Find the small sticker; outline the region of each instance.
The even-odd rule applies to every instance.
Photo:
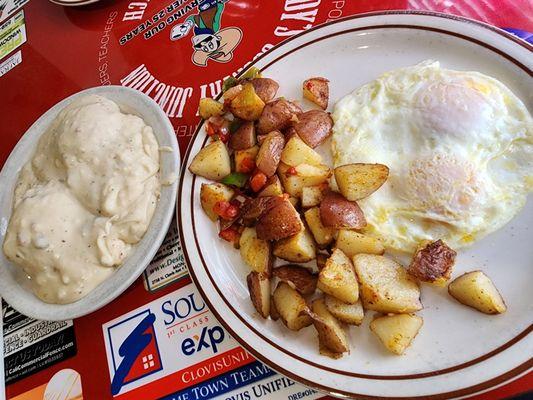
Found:
[[[19,313],[4,301],[2,301],[5,382],[9,384],[46,368],[76,354],[76,345],[74,329],[72,320],[62,321],[41,321],[30,318]]]
[[[188,272],[180,242],[176,221],[174,218],[169,230],[163,243],[150,264],[146,269],[144,273],[144,279],[145,287],[148,291],[153,292],[163,287],[184,277],[188,276]]]
[[[12,14],[19,8],[26,4],[30,0],[0,0],[0,21],[2,21]]]
[[[20,12],[0,25],[0,59],[2,58],[26,42],[26,35],[24,13],[25,12],[21,11]]]
[[[0,77],[2,76],[11,70],[16,66],[22,62],[22,54],[20,50],[17,52],[0,64]]]
[[[62,400],[83,400],[81,377],[79,373],[72,369],[62,369],[54,374],[48,383],[39,386],[29,391],[23,393],[15,397],[11,398],[11,400],[41,400],[45,399]]]

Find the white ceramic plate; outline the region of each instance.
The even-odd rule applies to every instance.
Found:
[[[363,398],[456,398],[485,391],[524,374],[532,368],[533,338],[531,334],[533,314],[531,226],[533,222],[533,203],[530,198],[526,208],[505,227],[459,254],[453,277],[480,267],[490,275],[508,303],[508,312],[499,316],[488,316],[461,305],[448,296],[445,289],[422,288],[424,326],[406,355],[400,357],[389,354],[368,329],[369,315],[361,327],[349,329],[351,353],[336,361],[318,354],[315,330],[311,327],[292,333],[280,323],[258,317],[249,299],[245,278],[249,271],[240,258],[239,252],[217,237],[217,228],[202,211],[199,199],[200,184],[206,180],[193,176],[184,168],[178,196],[180,232],[191,274],[218,319],[239,342],[256,357],[274,369],[300,382],[335,395]],[[464,19],[431,13],[386,12],[357,16],[313,29],[279,45],[254,63],[264,74],[280,82],[280,95],[288,98],[301,99],[301,82],[312,75],[330,78],[330,104],[386,71],[415,64],[426,59],[439,60],[443,67],[461,70],[476,70],[497,78],[507,85],[531,108],[533,90],[531,80],[531,47],[495,28]],[[207,143],[202,127],[189,147],[184,165],[189,166],[193,156]]]
[[[156,253],[165,236],[172,218],[176,199],[177,180],[172,185],[162,186],[160,199],[149,227],[144,237],[135,247],[131,254],[112,276],[102,283],[85,297],[74,303],[64,305],[48,304],[37,298],[27,286],[28,282],[22,270],[6,259],[0,250],[0,296],[21,313],[34,318],[48,320],[62,320],[75,318],[97,310],[110,302],[123,292],[140,275]],[[102,95],[116,102],[126,112],[140,115],[152,128],[160,146],[170,146],[173,152],[160,152],[161,168],[161,175],[163,179],[178,171],[180,163],[179,148],[172,125],[160,107],[149,97],[135,90],[118,86],[102,86],[81,91],[65,99],[54,106],[39,118],[28,130],[17,144],[0,172],[0,244],[4,242],[7,226],[12,210],[12,194],[20,170],[33,154],[38,140],[59,112],[76,98],[90,94]]]

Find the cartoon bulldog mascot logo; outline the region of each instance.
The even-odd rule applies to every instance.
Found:
[[[206,66],[209,59],[217,62],[226,63],[232,60],[233,56],[233,52],[240,42],[242,38],[242,31],[236,27],[229,27],[221,29],[221,21],[224,8],[224,4],[229,0],[200,0],[198,7],[198,14],[192,15],[184,22],[173,27],[170,36],[171,40],[178,40],[188,35],[192,28],[194,33],[192,40],[192,46],[194,50],[192,56],[192,62],[199,66]]]

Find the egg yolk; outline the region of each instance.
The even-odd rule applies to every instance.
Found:
[[[415,97],[416,110],[415,112],[424,133],[428,135],[435,135],[440,139],[445,135],[449,135],[459,139],[477,134],[482,136],[486,132],[490,122],[490,112],[491,108],[482,92],[474,87],[463,82],[451,83],[438,82],[424,85],[417,93]]]
[[[403,191],[402,196],[409,204],[420,211],[433,213],[448,218],[460,218],[474,210],[477,202],[484,196],[481,183],[473,166],[470,162],[445,154],[437,154],[432,156],[415,160],[411,163],[408,169],[405,184],[399,186]]]

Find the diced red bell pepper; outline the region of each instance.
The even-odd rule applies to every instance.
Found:
[[[267,181],[267,177],[264,173],[260,171],[256,171],[253,175],[250,180],[250,185],[252,189],[254,192],[258,192],[263,188]]]

